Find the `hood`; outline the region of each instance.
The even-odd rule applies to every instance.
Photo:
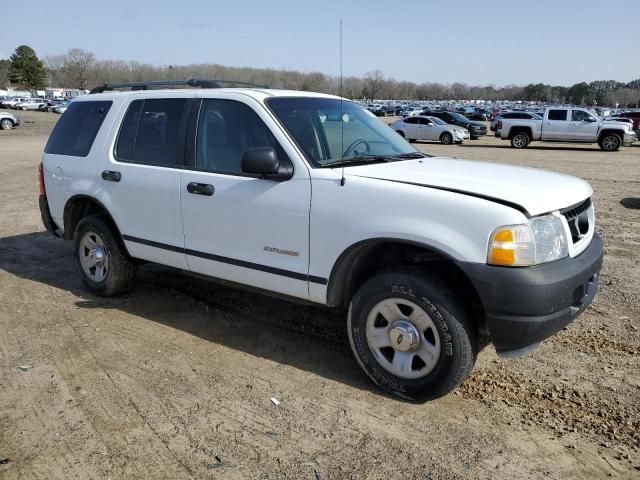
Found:
[[[612,120],[614,119],[610,120],[603,120],[600,125],[600,129],[601,128],[608,126],[620,127],[621,125],[629,127],[629,131],[633,129],[633,124],[625,121]]]
[[[347,167],[344,173],[348,175],[436,188],[476,196],[512,206],[533,216],[576,205],[592,195],[593,191],[587,182],[578,178],[558,173],[533,168],[512,166],[494,163],[470,161],[439,157],[351,167]]]

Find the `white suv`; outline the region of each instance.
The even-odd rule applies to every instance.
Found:
[[[480,348],[491,341],[501,356],[524,354],[577,317],[594,299],[603,252],[601,237],[595,231],[591,188],[584,180],[540,170],[425,156],[358,104],[329,95],[261,88],[219,88],[214,81],[183,82],[202,89],[151,89],[159,84],[105,85],[74,101],[57,124],[46,145],[40,170],[40,207],[45,228],[73,242],[78,268],[86,286],[96,295],[116,295],[132,288],[136,267],[142,261],[154,262],[249,288],[346,310],[349,340],[358,363],[377,385],[404,398],[435,398],[452,390],[469,374]]]

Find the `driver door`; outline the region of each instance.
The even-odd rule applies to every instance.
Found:
[[[241,167],[242,154],[246,149],[260,147],[274,147],[279,159],[290,158],[295,154],[281,132],[268,128],[269,118],[263,109],[255,108],[242,98],[203,98],[197,117],[195,138],[191,137],[191,144],[195,146],[195,165],[182,172],[180,190],[186,259],[190,271],[229,281],[308,300],[309,234],[309,218],[311,191],[308,169],[295,167],[293,177],[284,181],[275,181],[245,174]]]
[[[433,122],[426,118],[418,117],[417,132],[417,139],[422,140],[436,140],[435,135],[435,130]]]
[[[585,110],[579,109],[573,109],[571,112],[571,120],[568,127],[567,134],[568,140],[575,141],[583,141],[587,142],[594,141],[597,137],[599,125],[595,117]]]

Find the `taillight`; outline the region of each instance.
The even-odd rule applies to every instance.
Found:
[[[496,127],[497,129],[501,129],[502,127],[502,121],[498,121]]]
[[[42,195],[46,195],[45,184],[44,179],[43,166],[42,161],[39,166],[38,173],[39,193]]]

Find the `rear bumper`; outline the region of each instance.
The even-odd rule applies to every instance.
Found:
[[[47,200],[46,195],[42,194],[39,197],[39,205],[41,216],[42,221],[44,226],[47,231],[56,236],[60,236],[60,231],[56,225],[51,215]]]
[[[475,287],[480,297],[485,313],[486,322],[490,337],[498,353],[506,353],[524,349],[552,336],[574,320],[594,300],[597,290],[597,284],[603,256],[603,244],[600,236],[595,234],[591,243],[584,252],[574,258],[566,258],[558,261],[531,267],[514,268],[490,266],[484,264],[459,262],[459,266],[467,275]]]

